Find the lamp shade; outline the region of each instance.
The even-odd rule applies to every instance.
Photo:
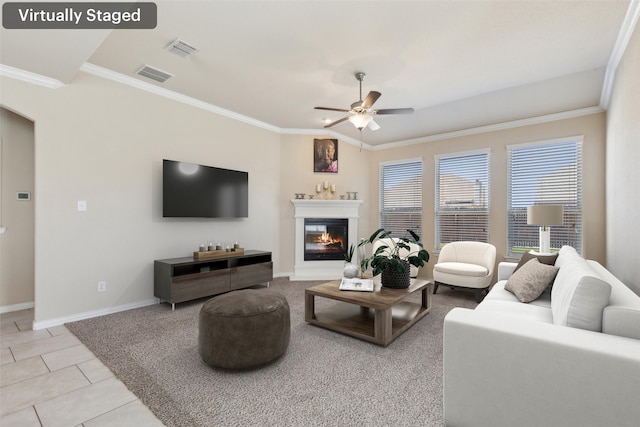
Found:
[[[527,224],[532,225],[540,225],[544,226],[549,225],[559,225],[563,224],[563,205],[535,205],[527,207]]]
[[[372,120],[372,119],[371,115],[358,113],[351,116],[348,119],[356,128],[361,130],[362,129],[366,127],[368,123]]]

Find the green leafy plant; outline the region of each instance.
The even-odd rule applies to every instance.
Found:
[[[346,251],[344,256],[345,262],[351,263],[354,254],[355,248],[354,244],[351,244],[347,251]]]
[[[424,248],[420,241],[420,237],[412,230],[408,230],[404,237],[393,237],[392,233],[381,227],[373,233],[368,239],[360,242],[359,247],[368,244],[372,244],[378,239],[389,239],[379,246],[371,256],[362,261],[362,266],[364,270],[371,266],[373,277],[379,274],[386,268],[391,268],[401,273],[405,271],[405,261],[417,267],[422,267],[425,263],[429,261],[429,254]],[[400,249],[404,249],[408,252],[400,256]],[[412,248],[409,244],[417,245],[418,249]]]

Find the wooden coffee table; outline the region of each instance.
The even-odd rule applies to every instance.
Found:
[[[431,307],[431,296],[432,281],[420,279],[412,279],[410,287],[406,289],[393,289],[382,287],[377,282],[375,292],[343,291],[339,290],[340,281],[332,281],[305,289],[305,321],[338,332],[381,345],[386,346],[429,312]],[[334,305],[320,312],[315,311],[315,297],[321,297],[343,302]],[[404,301],[406,297],[418,291],[422,292],[421,303]]]

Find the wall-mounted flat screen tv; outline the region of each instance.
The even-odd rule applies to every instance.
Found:
[[[190,217],[213,218],[248,218],[248,172],[239,171],[164,159],[163,164],[163,217]]]

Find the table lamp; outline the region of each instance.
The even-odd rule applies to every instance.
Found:
[[[549,225],[563,225],[563,205],[535,205],[527,207],[527,225],[539,225],[539,253],[550,253],[550,230]]]

